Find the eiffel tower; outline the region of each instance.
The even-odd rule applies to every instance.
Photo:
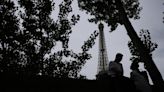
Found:
[[[102,74],[107,73],[108,67],[108,61],[109,63],[108,58],[106,47],[105,41],[104,30],[104,26],[101,22],[98,26],[99,30],[99,34],[100,32],[99,37],[99,49],[98,64],[97,75],[95,76],[98,76]]]

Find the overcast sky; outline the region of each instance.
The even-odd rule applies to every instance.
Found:
[[[152,41],[157,43],[158,44],[158,48],[153,52],[153,59],[158,68],[162,75],[163,77],[164,75],[164,66],[163,68],[164,62],[164,41],[163,43],[164,35],[164,24],[162,23],[164,14],[163,15],[164,8],[164,4],[163,6],[164,0],[139,0],[143,9],[141,12],[140,17],[142,17],[138,20],[131,20],[132,24],[136,31],[138,33],[140,29],[147,29],[150,31],[152,39]],[[130,54],[127,44],[130,39],[129,38],[124,27],[124,26],[119,25],[119,26],[115,31],[110,33],[110,28],[105,25],[105,30],[104,28],[106,44],[108,55],[109,61],[114,60],[116,53],[119,52],[123,54],[124,56],[122,62],[124,70],[124,76],[130,77],[130,66],[131,62],[129,59],[131,55]],[[93,23],[89,23],[87,19],[91,16],[87,15],[84,11],[79,11],[76,0],[73,1],[75,1],[72,6],[75,14],[80,14],[81,17],[79,22],[78,23],[74,28],[73,26],[73,32],[71,35],[69,45],[70,49],[73,49],[76,53],[80,52],[79,50],[83,44],[88,38],[90,35],[90,34],[94,32],[94,30],[98,30],[97,25]],[[93,47],[89,52],[92,54],[92,59],[91,59],[86,63],[81,72],[81,74],[85,75],[89,79],[95,79],[95,76],[97,72],[98,58],[98,39],[97,37],[96,43]],[[56,4],[56,12],[58,11],[57,5],[61,2],[59,0]],[[57,13],[55,13],[54,15],[53,13],[53,17],[57,15]],[[142,66],[140,69],[143,70]]]

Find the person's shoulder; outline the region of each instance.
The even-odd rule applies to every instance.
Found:
[[[115,61],[111,61],[108,63],[113,63]]]
[[[110,61],[109,64],[116,63],[114,61]]]

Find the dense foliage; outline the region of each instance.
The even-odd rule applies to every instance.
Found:
[[[122,22],[120,18],[121,15],[120,14],[118,9],[116,5],[117,0],[78,0],[79,6],[82,10],[84,10],[88,13],[94,17],[88,20],[91,22],[93,22],[97,23],[99,21],[103,21],[108,24],[108,26],[112,27],[111,28],[111,31],[115,30],[117,28],[118,24],[122,24]],[[124,6],[124,8],[127,14],[128,18],[138,19],[140,18],[139,15],[141,9],[143,9],[138,5],[140,4],[138,0],[121,0]]]
[[[95,31],[88,40],[84,44],[82,47],[82,52],[76,53],[69,49],[68,44],[70,35],[72,32],[72,27],[76,25],[80,19],[80,15],[69,14],[73,11],[71,5],[73,0],[64,0],[59,6],[59,11],[57,20],[52,19],[51,15],[55,8],[55,2],[52,0],[20,0],[12,2],[11,0],[0,0],[0,17],[2,21],[0,21],[0,73],[11,75],[17,75],[27,77],[33,76],[40,75],[50,76],[60,78],[86,78],[80,75],[79,73],[83,65],[85,64],[86,60],[90,59],[91,55],[87,51],[94,45],[94,41],[99,34]],[[55,47],[57,42],[62,42],[62,50],[55,52],[53,50]],[[64,58],[68,58],[65,61]],[[71,16],[71,18],[68,17]]]

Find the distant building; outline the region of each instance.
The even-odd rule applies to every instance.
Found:
[[[99,29],[99,49],[98,62],[98,66],[96,78],[98,78],[102,75],[107,74],[108,66],[108,61],[109,63],[108,58],[106,46],[104,32],[103,28],[104,30],[104,26],[101,22],[98,27]]]

